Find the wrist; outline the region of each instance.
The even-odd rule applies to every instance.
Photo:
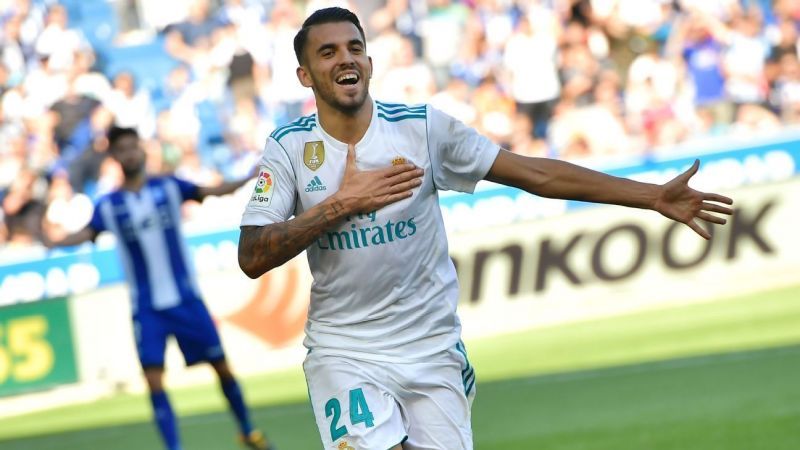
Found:
[[[647,202],[650,209],[656,211],[660,212],[661,200],[663,193],[665,189],[663,185],[654,185],[650,193],[650,197]]]
[[[328,208],[333,220],[338,220],[351,215],[355,212],[354,202],[350,199],[340,196],[338,192],[324,201],[328,204]]]

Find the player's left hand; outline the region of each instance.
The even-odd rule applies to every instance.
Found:
[[[692,176],[699,170],[699,160],[695,160],[694,164],[685,172],[660,187],[660,193],[654,205],[654,209],[666,217],[685,224],[703,238],[710,239],[711,234],[694,220],[699,219],[715,224],[725,224],[727,219],[708,213],[711,212],[729,215],[733,214],[733,209],[717,203],[732,205],[734,200],[725,196],[713,193],[705,193],[697,191],[689,187],[688,183]]]

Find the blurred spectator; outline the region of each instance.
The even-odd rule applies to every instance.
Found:
[[[494,76],[496,71],[494,62],[492,56],[483,51],[485,44],[485,40],[480,36],[476,36],[463,42],[456,58],[451,62],[450,69],[450,77],[455,78],[463,79],[472,87],[478,86],[482,80],[489,76]]]
[[[220,174],[208,167],[203,165],[201,157],[194,148],[186,148],[181,156],[179,163],[174,172],[176,176],[199,185],[213,185],[218,184],[221,180]]]
[[[752,10],[749,14],[736,15],[732,20],[730,28],[721,23],[716,24],[721,30],[717,32],[727,45],[723,68],[726,75],[726,82],[725,86],[727,94],[734,104],[753,103],[761,103],[765,101],[768,89],[764,72],[764,66],[770,50],[767,40],[761,34],[761,17]]]
[[[534,138],[533,127],[533,123],[527,114],[518,113],[513,117],[512,128],[509,144],[509,150],[515,153],[531,157],[549,157],[549,150],[547,144],[543,139],[538,139]]]
[[[68,70],[72,65],[75,52],[88,48],[88,44],[81,32],[75,29],[68,28],[68,19],[66,10],[61,4],[54,4],[48,10],[44,28],[36,41],[35,49],[37,54],[47,56],[51,67],[55,70]]]
[[[11,184],[8,191],[2,201],[2,208],[7,230],[7,245],[21,247],[28,246],[41,239],[41,225],[45,209],[43,200],[46,193],[46,183],[31,170],[23,169],[17,175]]]
[[[228,128],[225,134],[227,146],[230,150],[226,154],[226,158],[220,165],[220,171],[224,179],[242,179],[252,172],[252,168],[258,163],[264,137],[274,129],[274,125],[266,120],[259,117],[256,102],[252,96],[248,98],[241,98],[237,100],[232,114],[228,121]]]
[[[779,72],[772,91],[772,102],[777,108],[784,123],[793,124],[800,124],[800,62],[797,55],[793,53],[787,53],[782,55],[779,62]]]
[[[0,64],[0,99],[3,95],[9,88],[9,73],[7,68],[2,64]],[[1,106],[0,104],[0,121],[3,117]]]
[[[82,153],[90,147],[94,136],[90,121],[90,117],[95,109],[100,103],[96,100],[78,93],[75,88],[75,83],[73,83],[64,97],[54,103],[50,109],[54,114],[55,125],[54,138],[59,149],[59,165],[61,169],[65,170],[76,160],[80,157]],[[74,186],[77,190],[82,191],[82,186]]]
[[[47,205],[44,220],[51,236],[60,238],[83,228],[91,218],[93,210],[92,200],[84,194],[74,193],[69,178],[62,173],[52,177],[47,198]]]
[[[419,31],[422,41],[424,59],[431,66],[438,87],[444,86],[449,72],[450,63],[456,58],[469,15],[469,11],[466,6],[453,0],[428,0],[428,12],[420,24]]]
[[[74,90],[77,94],[86,96],[95,100],[101,101],[105,101],[111,93],[112,89],[110,82],[102,73],[94,70],[95,60],[95,54],[90,50],[83,50],[75,53],[74,58],[74,62],[69,75],[72,81]]]
[[[512,122],[515,112],[515,105],[512,98],[503,90],[501,86],[493,76],[487,76],[473,92],[473,104],[477,110],[476,128],[496,142],[503,144],[508,143],[512,130]]]
[[[436,84],[433,73],[427,65],[415,58],[413,51],[413,44],[409,39],[401,38],[398,47],[393,55],[391,63],[380,81],[380,85],[376,90],[376,97],[390,102],[407,103],[415,104],[427,102],[436,91]]]
[[[659,0],[591,0],[593,20],[602,27],[606,34],[609,45],[609,52],[608,56],[619,76],[624,80],[627,68],[637,55],[653,49],[655,43],[652,36],[665,19],[665,12]]]
[[[23,90],[24,90],[23,103],[20,113],[25,117],[31,117],[43,114],[49,107],[65,95],[68,91],[70,82],[66,72],[57,68],[53,65],[49,55],[42,55],[39,61],[39,66],[28,74],[24,81]]]
[[[624,124],[616,111],[601,103],[578,107],[566,100],[562,100],[557,107],[549,134],[549,138],[555,148],[559,150],[559,156],[566,159],[581,159],[630,154],[633,149],[631,138],[626,132]]]
[[[94,197],[96,198],[106,194],[116,189],[121,185],[124,178],[124,175],[119,164],[111,158],[106,158],[101,162]]]
[[[291,120],[288,116],[285,105],[278,100],[277,87],[272,81],[270,66],[260,66],[256,65],[253,69],[255,88],[255,94],[254,99],[256,102],[258,113],[264,121],[264,126],[273,130],[280,124],[284,124]]]
[[[376,31],[373,35],[367,35],[368,42],[367,43],[369,53],[372,55],[373,69],[371,83],[371,88],[379,92],[382,88],[381,83],[385,75],[394,63],[395,55],[401,52],[405,41],[410,39],[401,35],[394,26],[393,22],[394,18],[388,15],[384,16],[385,11],[380,11],[372,17],[373,27]],[[412,58],[418,59],[416,54],[412,49]]]
[[[290,0],[276,0],[275,6],[272,11],[271,19],[266,26],[266,42],[269,42],[271,56],[269,63],[272,82],[275,87],[276,99],[285,105],[287,118],[291,120],[302,114],[303,103],[311,97],[311,93],[297,82],[295,70],[298,64],[294,51],[293,42],[294,36],[302,23],[303,18]]]
[[[170,25],[165,30],[166,39],[165,43],[167,51],[174,57],[182,61],[189,63],[195,60],[202,47],[208,43],[214,30],[221,24],[211,16],[209,0],[190,0],[187,19]]]
[[[476,108],[469,102],[470,96],[470,90],[469,86],[465,81],[458,78],[452,78],[444,90],[434,95],[430,99],[431,105],[452,116],[469,126],[473,126],[477,116]]]
[[[687,96],[683,91],[679,71],[670,61],[661,57],[655,52],[648,52],[637,57],[629,68],[625,93],[625,106],[629,133],[642,136],[648,146],[655,146],[664,143],[664,136],[661,128],[675,130],[691,125],[679,123],[678,117],[687,117],[693,115],[693,110],[682,111],[683,102]]]
[[[0,131],[0,192],[5,192],[11,185],[18,175],[27,165],[27,154],[25,130],[20,125],[4,124]]]
[[[558,45],[558,27],[553,25],[534,29],[528,17],[523,15],[520,19],[516,29],[505,44],[505,69],[509,75],[510,92],[516,103],[517,111],[527,115],[533,125],[533,132],[536,137],[544,137],[553,108],[560,91],[556,61]]]
[[[581,106],[590,104],[593,100],[592,93],[593,86],[600,71],[600,64],[592,55],[589,48],[583,45],[575,45],[562,49],[561,79],[563,80],[563,85],[561,98],[575,104]]]
[[[776,30],[776,37],[775,42],[770,51],[770,56],[773,60],[777,60],[787,53],[797,55],[798,51],[797,44],[799,38],[797,24],[795,21],[787,17],[782,17],[778,19],[778,26]]]
[[[795,21],[800,20],[800,4],[795,0],[777,0],[773,2],[773,8],[775,15],[784,19],[790,19]]]
[[[22,82],[27,72],[29,62],[34,60],[34,51],[33,46],[25,43],[22,38],[22,17],[18,15],[14,15],[7,20],[3,26],[2,40],[0,40],[0,45],[2,45],[2,64],[8,72],[8,82],[12,85],[16,85]]]
[[[68,165],[68,179],[72,190],[77,193],[85,193],[92,196],[96,191],[98,179],[100,175],[100,168],[106,157],[106,152],[108,145],[106,137],[106,132],[113,122],[114,118],[110,111],[104,107],[100,106],[93,109],[88,119],[88,140],[87,145],[73,161]]]
[[[700,13],[704,15],[709,16],[722,21],[728,21],[741,10],[740,0],[705,0],[701,1],[685,0],[678,0],[683,9],[695,13]]]
[[[471,20],[479,25],[481,34],[486,38],[486,51],[501,52],[507,41],[513,32],[522,12],[512,6],[512,2],[501,0],[476,0]]]
[[[149,93],[144,89],[137,89],[133,75],[128,72],[120,72],[113,78],[113,89],[105,101],[105,106],[114,114],[116,126],[133,128],[138,131],[139,135],[147,139],[153,137],[155,130],[155,126],[152,106]]]
[[[694,103],[699,108],[707,108],[712,112],[715,123],[726,124],[731,122],[733,110],[730,100],[725,95],[725,77],[723,63],[725,49],[723,44],[718,36],[720,31],[712,17],[698,13],[692,13],[681,22],[673,38],[673,43],[680,51],[686,66],[686,70],[694,88]],[[713,33],[716,28],[717,34]]]
[[[24,48],[33,49],[39,36],[44,28],[46,12],[46,2],[35,1],[31,0],[11,0],[6,2],[7,8],[2,10],[1,15],[12,20],[16,18],[19,24],[19,29],[20,43]]]
[[[263,4],[250,0],[224,0],[222,5],[215,14],[215,19],[217,23],[225,25],[231,24],[240,30],[246,30],[252,27],[259,27],[266,19],[266,10]]]
[[[761,134],[778,131],[781,125],[778,117],[773,113],[762,106],[755,104],[743,104],[738,109],[735,120],[731,127],[730,132],[733,136],[750,137]]]

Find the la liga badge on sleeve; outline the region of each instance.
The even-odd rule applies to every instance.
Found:
[[[266,167],[262,167],[259,172],[253,194],[251,198],[250,203],[255,206],[269,206],[273,195],[275,180],[272,171]]]

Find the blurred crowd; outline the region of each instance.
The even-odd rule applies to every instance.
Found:
[[[313,0],[187,0],[180,2],[137,0],[95,0],[114,4],[123,27],[100,49],[73,24],[67,7],[54,0],[0,0],[0,217],[0,248],[24,247],[36,242],[44,224],[49,233],[64,234],[84,227],[92,210],[92,200],[120,184],[121,171],[106,155],[105,131],[113,124],[136,128],[144,140],[150,174],[171,173],[204,185],[245,176],[256,162],[266,137],[275,128],[314,110],[313,95],[296,81],[292,39],[305,17],[314,9],[342,5],[355,11],[364,23],[375,70],[370,84],[374,98],[392,102],[429,103],[474,127],[512,151],[527,155],[578,160],[643,155],[693,139],[769,132],[800,121],[800,66],[797,49],[800,2],[789,0]],[[104,63],[123,47],[142,44],[157,42],[172,63],[166,74],[149,76],[147,67],[111,70]],[[221,214],[196,205],[186,211],[191,220],[213,220]],[[142,17],[150,17],[151,34],[143,33]]]

